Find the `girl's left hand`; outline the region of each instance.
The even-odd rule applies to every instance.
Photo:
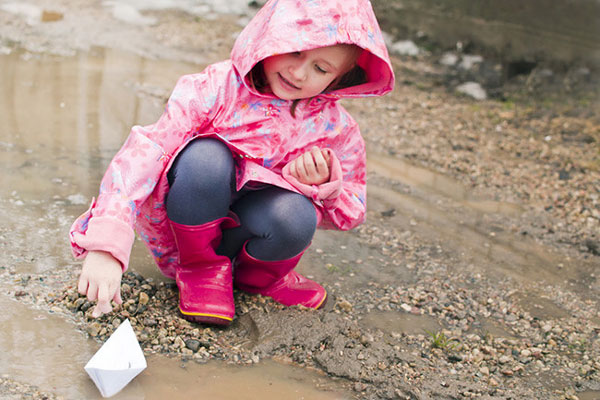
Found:
[[[330,177],[330,158],[328,152],[321,150],[318,146],[313,146],[310,151],[306,152],[294,160],[290,162],[290,174],[300,182],[300,183],[310,185],[319,185],[329,181]]]

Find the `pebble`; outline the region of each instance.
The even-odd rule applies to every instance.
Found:
[[[504,364],[508,363],[513,360],[512,359],[511,357],[504,355],[498,359],[499,363]]]
[[[144,292],[140,292],[139,297],[139,304],[144,305],[146,305],[149,301],[149,295]]]
[[[102,329],[102,326],[97,322],[93,322],[87,327],[87,331],[90,336],[95,337],[99,335]]]
[[[346,300],[342,299],[340,299],[337,303],[336,305],[342,310],[348,313],[352,312],[352,304]]]
[[[201,343],[200,345],[200,341],[193,339],[188,339],[185,341],[185,345],[186,347],[194,352],[196,352],[199,350]]]

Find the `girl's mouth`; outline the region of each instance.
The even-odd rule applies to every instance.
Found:
[[[280,80],[284,86],[294,90],[300,90],[300,88],[296,86],[283,77],[279,72],[278,75],[278,76]]]

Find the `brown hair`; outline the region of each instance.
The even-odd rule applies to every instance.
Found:
[[[365,70],[356,64],[354,67],[344,74],[334,80],[324,91],[324,93],[344,89],[346,88],[363,84],[367,82],[367,78]],[[255,88],[258,92],[264,93],[268,86],[264,72],[262,62],[258,62],[252,69],[248,75],[248,79],[251,86]],[[297,99],[292,102],[290,109],[291,114],[295,119],[295,110],[302,99]]]

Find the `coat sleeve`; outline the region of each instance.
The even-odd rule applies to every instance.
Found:
[[[330,174],[330,181],[320,185],[308,185],[298,182],[289,172],[289,163],[284,167],[282,172],[285,179],[306,196],[312,199],[316,205],[320,228],[329,229],[349,230],[364,222],[366,211],[366,155],[364,141],[360,134],[358,125],[354,122],[332,141],[331,146],[326,149],[329,153],[331,159]]]
[[[73,223],[70,232],[70,240],[73,253],[76,258],[82,258],[91,250],[99,250],[111,253],[122,265],[123,271],[127,269],[131,249],[134,239],[134,225],[140,206],[149,197],[169,162],[174,151],[197,132],[211,121],[211,107],[214,103],[213,87],[209,86],[208,71],[199,74],[183,76],[178,81],[167,103],[164,113],[156,123],[145,127],[134,126],[124,144],[111,161],[102,180],[98,197],[92,201],[90,208]]]

